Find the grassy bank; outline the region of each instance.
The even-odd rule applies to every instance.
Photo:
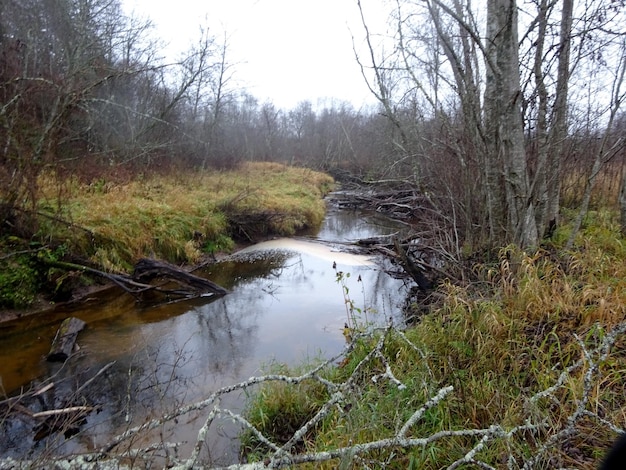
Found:
[[[138,178],[124,183],[100,180],[86,184],[71,178],[63,181],[42,177],[37,219],[37,233],[29,241],[7,236],[2,240],[0,250],[10,255],[0,260],[0,285],[7,287],[0,292],[0,307],[24,307],[33,301],[38,290],[47,283],[60,283],[64,274],[44,272],[38,267],[37,257],[61,258],[71,254],[107,271],[129,271],[138,257],[151,256],[177,263],[196,263],[206,254],[231,250],[237,239],[247,241],[270,235],[288,235],[321,225],[326,209],[322,197],[330,190],[333,182],[329,176],[306,169],[271,163],[247,163],[232,171],[191,172],[155,177]]]
[[[571,468],[594,469],[616,434],[613,429],[625,427],[626,365],[624,334],[608,334],[626,318],[626,247],[613,212],[595,212],[580,235],[574,251],[564,252],[560,240],[567,238],[567,226],[560,229],[552,244],[529,254],[510,247],[501,250],[498,264],[474,266],[475,279],[471,286],[442,285],[446,301],[407,332],[391,330],[358,340],[341,364],[326,368],[295,386],[282,382],[267,384],[251,402],[246,417],[269,439],[281,444],[307,421],[314,419],[296,448],[324,460],[314,468],[404,468],[423,469],[456,468]],[[250,433],[243,438],[251,459],[266,459],[268,448]],[[335,457],[327,460],[325,452],[336,452]],[[431,399],[439,394],[446,396],[439,401]]]

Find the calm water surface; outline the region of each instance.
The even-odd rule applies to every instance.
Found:
[[[274,362],[294,365],[310,359],[335,355],[346,345],[341,331],[347,318],[342,287],[337,281],[335,269],[351,275],[346,281],[350,296],[356,305],[367,310],[368,320],[383,323],[388,316],[400,320],[400,305],[404,298],[404,284],[384,273],[369,257],[338,252],[334,246],[314,240],[343,242],[396,232],[402,228],[383,218],[358,212],[329,210],[325,223],[312,241],[286,239],[274,240],[255,245],[199,273],[230,289],[231,293],[218,299],[208,298],[148,308],[139,307],[130,296],[117,292],[84,308],[52,314],[43,326],[25,323],[10,331],[0,331],[0,374],[5,392],[12,393],[51,380],[59,384],[42,397],[42,407],[62,407],[64,397],[109,362],[116,361],[99,379],[98,393],[91,399],[101,404],[101,412],[89,415],[78,436],[68,440],[56,434],[35,444],[29,423],[3,423],[4,443],[0,444],[0,455],[20,457],[37,455],[47,448],[58,454],[96,449],[128,427],[207,396],[212,390],[261,374]],[[64,365],[50,364],[43,360],[60,321],[70,315],[83,319],[89,325],[79,336],[80,353]],[[238,459],[237,428],[228,423],[220,423],[212,431],[204,458],[214,464],[230,464]],[[191,443],[181,447],[180,454],[187,455],[206,414],[200,413],[163,428],[149,438]],[[220,403],[222,407],[241,410],[246,398],[236,393]],[[356,282],[359,274],[364,282]]]

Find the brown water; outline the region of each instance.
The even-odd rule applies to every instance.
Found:
[[[97,391],[90,394],[90,401],[101,406],[101,412],[90,414],[76,437],[67,439],[57,434],[34,444],[31,422],[1,422],[0,455],[17,457],[36,456],[46,452],[60,454],[97,448],[131,425],[200,399],[216,389],[262,373],[273,362],[294,365],[310,359],[335,355],[346,345],[342,332],[346,316],[342,286],[337,283],[333,262],[340,271],[352,274],[346,281],[351,299],[368,313],[362,321],[383,323],[390,315],[400,321],[399,306],[404,298],[404,284],[384,273],[372,260],[360,255],[342,253],[315,241],[281,239],[263,243],[242,251],[228,261],[212,266],[202,274],[232,291],[221,298],[206,298],[143,309],[128,295],[114,291],[80,309],[55,313],[40,325],[26,321],[13,331],[0,333],[0,375],[5,390],[14,394],[21,389],[36,388],[50,379],[58,384],[34,406],[49,408],[62,407],[62,398],[90,378],[105,364],[116,361],[99,379]],[[390,233],[400,229],[385,219],[357,212],[330,211],[318,235],[319,240],[344,241]],[[79,336],[80,352],[63,366],[47,363],[44,359],[60,321],[67,316],[75,316],[87,322],[88,326]],[[212,429],[204,458],[214,464],[228,464],[237,461],[237,427],[223,421]],[[194,442],[206,413],[188,417],[172,426],[167,426],[146,439]],[[240,411],[246,398],[233,393],[220,406]],[[181,455],[188,455],[191,443],[180,448]],[[364,282],[356,282],[359,274]]]

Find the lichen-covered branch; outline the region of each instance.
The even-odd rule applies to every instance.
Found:
[[[220,418],[227,418],[252,433],[255,438],[269,449],[270,453],[264,461],[238,464],[221,468],[243,470],[291,467],[306,463],[319,463],[337,460],[349,462],[380,450],[423,448],[442,440],[463,437],[469,444],[464,455],[449,462],[440,462],[450,470],[470,466],[491,470],[499,467],[485,458],[484,451],[497,442],[505,442],[509,454],[500,457],[501,462],[506,460],[511,468],[531,469],[544,464],[549,451],[577,432],[582,418],[590,418],[612,431],[622,431],[619,427],[590,408],[591,398],[599,383],[601,367],[618,339],[626,332],[626,321],[604,335],[598,328],[597,347],[589,347],[594,338],[586,341],[576,338],[581,350],[581,358],[563,370],[551,385],[527,398],[524,422],[515,426],[496,423],[484,428],[446,429],[420,436],[416,430],[427,411],[440,406],[456,390],[450,385],[442,386],[432,392],[429,397],[402,422],[391,436],[317,451],[303,451],[296,445],[321,422],[337,409],[341,410],[348,397],[359,396],[355,391],[366,386],[383,387],[384,379],[398,389],[405,386],[393,370],[393,362],[385,353],[386,341],[393,336],[406,342],[411,350],[424,353],[391,325],[381,330],[357,337],[371,336],[371,347],[345,380],[336,382],[322,377],[322,371],[353,351],[355,342],[347,346],[344,351],[300,375],[271,374],[250,378],[239,383],[220,388],[204,399],[127,430],[93,453],[49,459],[45,461],[0,459],[0,469],[39,468],[58,466],[69,468],[124,468],[125,458],[136,457],[145,460],[152,452],[178,450],[179,444],[166,442],[150,444],[140,449],[117,450],[119,446],[181,416],[210,408],[198,433],[196,441],[188,455],[175,457],[168,454],[171,467],[178,470],[208,467],[202,459],[202,451],[207,442],[210,427]],[[329,396],[313,416],[298,429],[282,444],[273,441],[239,413],[220,407],[220,397],[235,391],[243,391],[264,383],[281,382],[290,386],[296,386],[306,381],[314,381],[324,386]],[[517,436],[524,436],[528,433],[544,437],[530,456],[519,455],[509,443]],[[569,413],[560,428],[555,428],[549,417],[541,414],[541,400],[549,400]],[[567,390],[575,373],[582,386],[573,402],[564,403],[561,391]],[[376,374],[370,369],[373,362],[384,372]],[[362,380],[365,374],[370,374],[369,380]]]

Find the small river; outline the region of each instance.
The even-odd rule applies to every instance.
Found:
[[[343,252],[331,244],[393,233],[404,228],[380,215],[330,208],[320,231],[309,239],[277,239],[252,246],[196,274],[207,277],[232,291],[227,295],[216,299],[210,297],[152,307],[141,307],[128,295],[114,290],[79,308],[51,313],[46,319],[28,320],[0,332],[0,377],[4,391],[10,395],[54,381],[56,385],[38,399],[39,409],[67,406],[63,400],[111,361],[115,363],[98,378],[97,392],[90,395],[91,404],[98,403],[101,411],[91,413],[80,427],[81,433],[68,440],[58,432],[40,441],[33,440],[33,422],[1,419],[0,456],[33,457],[49,452],[59,455],[96,449],[127,428],[207,396],[213,390],[263,373],[273,364],[295,365],[337,354],[347,345],[342,331],[347,318],[343,286],[337,280],[337,270],[351,276],[343,278],[350,298],[362,311],[360,321],[382,324],[390,317],[401,323],[401,305],[405,297],[405,284],[385,273],[375,261],[365,256]],[[81,351],[63,365],[45,362],[45,357],[61,319],[74,315],[88,323],[77,339]],[[203,458],[212,465],[228,465],[238,460],[237,427],[228,422],[213,426]],[[178,450],[181,455],[188,455],[207,412],[195,416],[185,416],[174,425],[165,426],[149,438],[186,443]],[[245,405],[245,396],[233,393],[220,406],[237,411]]]

